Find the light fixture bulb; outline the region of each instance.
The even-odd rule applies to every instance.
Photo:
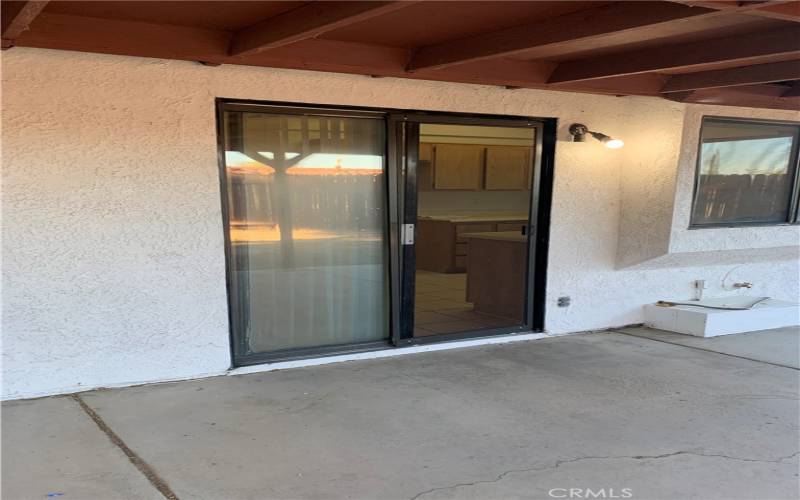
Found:
[[[596,139],[602,143],[606,147],[610,149],[617,149],[621,148],[624,144],[624,142],[618,139],[615,139],[603,133],[590,131],[589,133]]]

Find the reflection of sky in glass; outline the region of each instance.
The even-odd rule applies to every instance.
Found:
[[[226,166],[230,168],[233,167],[237,167],[257,165],[264,165],[252,158],[238,151],[225,151],[225,158]]]
[[[712,175],[716,174],[729,175],[785,174],[788,170],[788,164],[792,143],[792,137],[780,137],[776,138],[769,138],[731,141],[707,142],[702,144],[702,166],[701,173],[705,175]]]
[[[258,154],[270,160],[275,160],[275,154],[270,151],[259,151]],[[285,159],[290,160],[301,155],[297,152],[287,152],[283,154]]]

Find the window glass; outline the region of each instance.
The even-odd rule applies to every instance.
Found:
[[[692,218],[692,226],[746,223],[784,223],[790,220],[790,203],[793,183],[795,179],[796,159],[793,155],[799,127],[790,125],[715,119],[705,119],[702,127],[696,188]]]
[[[382,119],[285,115],[265,113],[224,112],[224,133],[230,251],[231,308],[234,328],[239,332],[238,355],[373,341],[388,338],[385,188],[385,125]]]

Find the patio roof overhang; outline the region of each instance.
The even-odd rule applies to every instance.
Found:
[[[626,2],[590,1],[509,1],[505,2],[419,1],[306,2],[294,1],[2,1],[2,48],[21,46],[194,61],[209,65],[233,64],[407,78],[618,95],[661,96],[674,101],[800,110],[800,1],[648,1]]]

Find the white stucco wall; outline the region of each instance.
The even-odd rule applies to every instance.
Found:
[[[778,226],[755,228],[728,228],[689,230],[693,189],[700,137],[701,122],[704,115],[708,115],[758,119],[776,119],[796,121],[800,118],[800,112],[767,110],[748,108],[731,110],[721,106],[703,106],[698,108],[690,107],[685,114],[685,123],[677,180],[678,187],[675,198],[670,248],[671,253],[697,252],[711,250],[744,250],[787,247],[787,251],[796,255],[797,250],[791,248],[797,245],[800,238],[800,224],[792,227]],[[708,243],[713,242],[713,247]]]
[[[722,294],[720,279],[736,264],[735,277],[757,284],[752,292],[791,300],[798,296],[797,228],[761,228],[755,237],[776,238],[789,250],[758,259],[713,257],[730,233],[709,240],[707,251],[671,264],[646,265],[647,258],[670,253],[673,215],[681,210],[679,165],[691,164],[696,132],[684,131],[706,107],[645,98],[622,98],[418,81],[232,66],[210,67],[184,62],[18,48],[2,53],[3,239],[2,286],[3,398],[25,397],[94,387],[193,377],[224,372],[230,365],[214,106],[214,97],[552,117],[560,118],[552,220],[546,328],[555,334],[642,322],[641,305],[666,297],[690,297],[692,279],[708,279],[710,296]],[[594,143],[567,143],[566,127],[575,121],[626,140],[624,150],[608,150]],[[563,294],[573,297],[570,308],[556,308],[556,299]],[[762,112],[786,120],[788,113]]]

